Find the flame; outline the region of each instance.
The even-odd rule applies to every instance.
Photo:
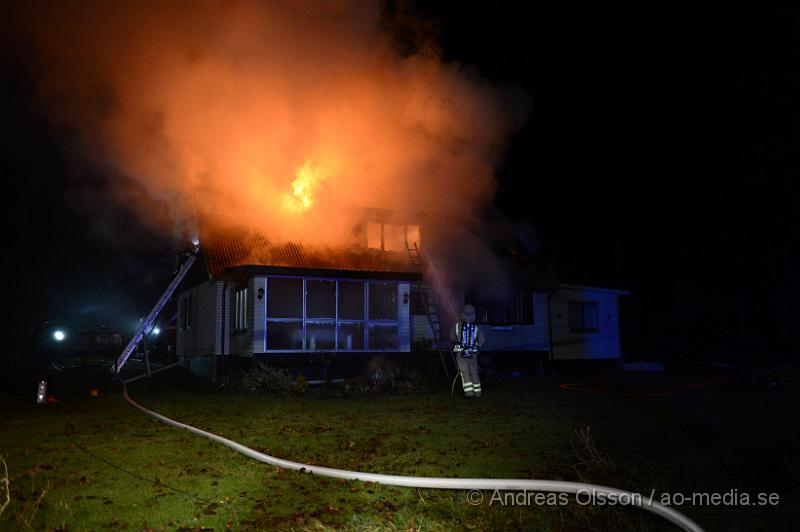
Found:
[[[285,203],[289,210],[300,213],[309,210],[314,203],[313,193],[318,187],[322,178],[322,173],[319,167],[315,167],[309,159],[300,167],[295,171],[295,180],[291,183],[292,193],[285,196]]]

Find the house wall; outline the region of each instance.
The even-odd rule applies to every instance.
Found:
[[[411,299],[410,288],[410,283],[398,283],[397,287],[398,291],[398,295],[397,299],[398,305],[398,309],[397,313],[398,319],[398,352],[410,352],[412,338],[411,327],[410,303]]]
[[[250,279],[248,284],[249,288],[249,305],[248,320],[252,325],[249,331],[251,336],[247,339],[248,343],[247,355],[264,351],[266,346],[266,305],[267,299],[266,292],[267,288],[266,283],[266,277],[256,277]],[[259,289],[263,290],[264,295],[259,301],[258,296]]]
[[[620,358],[620,344],[620,331],[618,294],[609,291],[560,287],[551,300],[552,331],[553,337],[553,359],[560,360]],[[570,330],[569,302],[596,302],[597,308],[598,327],[596,332],[578,332]]]
[[[221,354],[222,324],[221,320],[223,283],[219,281],[207,281],[197,286],[181,292],[178,298],[178,327],[176,333],[176,354],[189,365],[189,369],[193,372],[206,377],[213,378],[214,370],[215,356]],[[183,300],[188,297],[192,298],[190,327],[185,329],[181,326],[185,323]]]
[[[533,293],[529,303],[532,307],[533,324],[525,324],[492,325],[486,324],[479,325],[485,339],[483,351],[540,351],[549,349],[548,300],[548,293]]]

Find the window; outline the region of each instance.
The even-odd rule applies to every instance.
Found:
[[[368,248],[383,250],[383,243],[382,224],[378,223],[370,222],[367,225],[367,244]]]
[[[191,328],[192,322],[191,316],[192,310],[192,298],[191,294],[184,297],[181,301],[180,309],[181,317],[180,328],[183,330],[187,330]]]
[[[248,289],[247,287],[236,290],[235,294],[234,329],[237,332],[243,331],[247,329],[248,295]]]
[[[363,322],[355,322],[353,323],[339,323],[338,328],[338,350],[364,350],[364,326]]]
[[[406,251],[405,238],[405,227],[401,225],[384,224],[384,251]]]
[[[303,325],[301,321],[269,321],[267,333],[267,350],[299,350],[303,349]]]
[[[532,292],[526,291],[520,291],[515,293],[507,299],[490,301],[485,300],[472,295],[467,296],[467,302],[473,305],[476,309],[476,321],[479,323],[485,323],[498,325],[519,324],[531,325],[534,323],[533,304],[533,297]]]
[[[306,284],[306,318],[328,318],[332,319],[336,317],[336,285],[335,281],[323,281],[309,280]]]
[[[338,313],[337,350],[364,350],[365,289],[365,282],[347,282],[339,281],[338,286]]]
[[[369,350],[397,350],[397,325],[369,324]]]
[[[598,332],[599,328],[598,311],[598,306],[597,302],[583,302],[573,301],[568,303],[569,319],[569,324],[570,332]]]
[[[367,239],[367,247],[373,249],[398,252],[405,252],[407,246],[413,249],[415,245],[419,248],[421,247],[420,238],[420,226],[416,225],[410,225],[392,224],[376,222],[368,222],[366,227]]]
[[[396,284],[390,283],[369,283],[369,320],[397,320],[397,288]]]
[[[291,278],[277,278],[269,277],[267,283],[267,293],[268,297],[267,314],[268,318],[294,318],[301,319],[303,316],[303,280]]]
[[[268,277],[267,282],[267,325],[266,346],[267,350],[302,350],[304,329],[303,318],[303,279],[289,278]]]
[[[267,277],[267,306],[265,350],[270,351],[330,351],[397,350],[398,346],[398,285],[394,282],[369,282],[352,280],[314,279]],[[239,315],[246,315],[248,310],[246,301],[248,293],[246,289],[237,290],[236,306],[237,312],[236,323],[237,331],[241,325]]]
[[[364,320],[364,282],[338,282],[339,291],[338,302],[339,308],[338,315],[340,320]]]
[[[331,350],[335,349],[335,322],[328,323],[307,323],[306,328],[306,349],[311,350]]]

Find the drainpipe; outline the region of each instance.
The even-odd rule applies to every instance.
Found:
[[[227,292],[228,285],[227,280],[223,280],[223,282],[221,312],[221,332],[220,336],[221,340],[221,344],[220,348],[221,358],[220,362],[223,367],[228,366],[227,369],[229,373],[229,365],[226,358],[225,342],[226,332],[226,314]]]

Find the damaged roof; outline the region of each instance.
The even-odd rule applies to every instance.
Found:
[[[407,253],[397,252],[388,252],[364,247],[335,248],[311,247],[298,242],[276,242],[269,240],[262,232],[246,229],[230,229],[206,236],[201,241],[201,251],[205,257],[209,272],[212,277],[218,278],[231,268],[243,266],[271,267],[306,270],[328,270],[358,272],[395,273],[411,273],[417,275],[421,273],[421,266],[413,264]]]

